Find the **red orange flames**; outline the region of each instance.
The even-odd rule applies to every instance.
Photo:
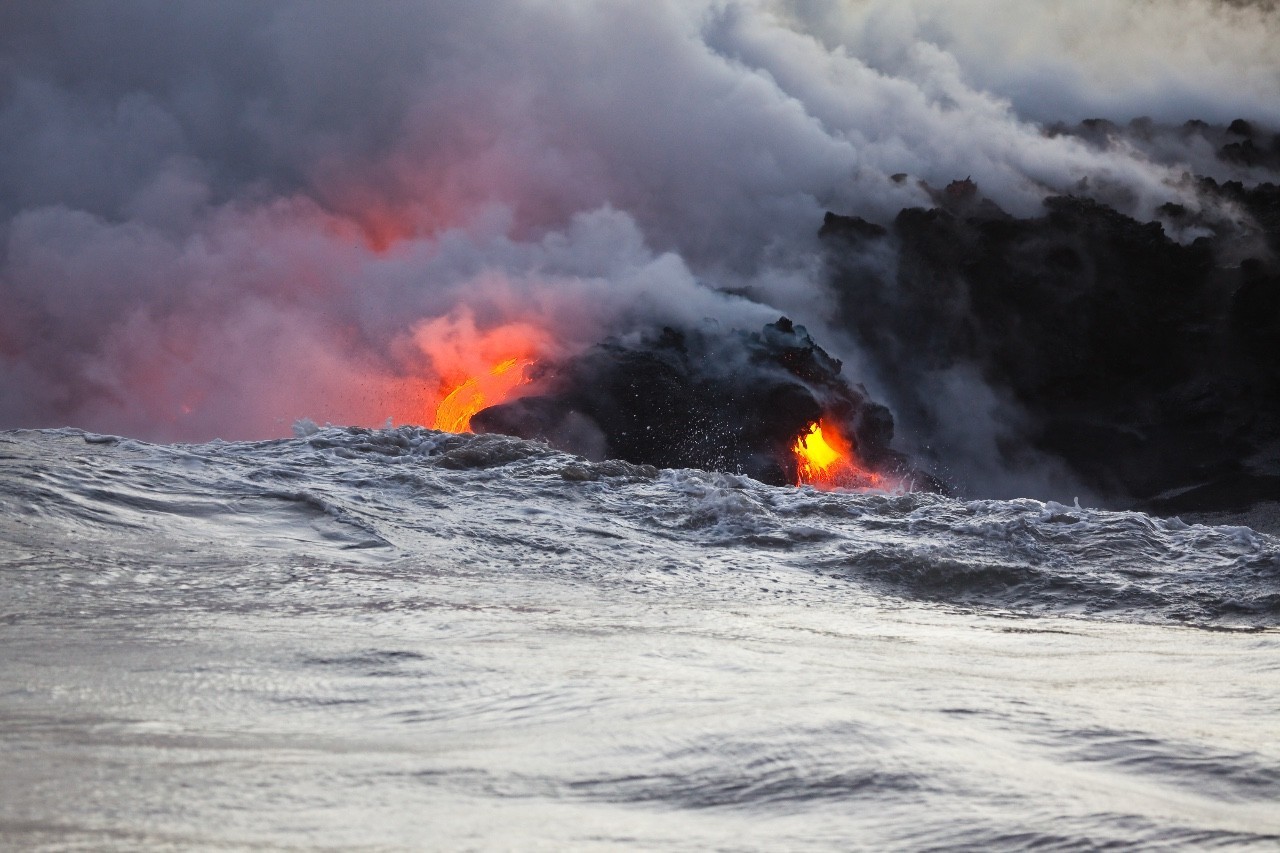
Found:
[[[854,489],[878,489],[883,487],[883,479],[881,475],[862,466],[858,461],[851,444],[842,434],[836,426],[826,419],[822,419],[810,425],[807,432],[798,437],[791,448],[797,459],[797,485],[809,485],[826,490],[841,488]]]
[[[485,374],[469,377],[449,391],[437,406],[432,427],[436,429],[456,433],[469,432],[471,418],[483,408],[505,401],[514,389],[528,382],[525,370],[534,363],[531,359],[509,358],[496,364]]]

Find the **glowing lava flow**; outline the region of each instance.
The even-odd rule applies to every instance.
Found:
[[[862,468],[857,462],[852,447],[835,426],[824,419],[812,424],[806,433],[798,437],[792,447],[797,460],[797,485],[810,485],[822,489],[848,488],[853,489],[880,488],[882,479],[879,474]]]
[[[486,374],[469,378],[452,389],[438,404],[432,428],[455,433],[470,432],[470,419],[482,409],[504,401],[515,388],[528,382],[524,370],[535,362],[527,359],[510,358],[497,364]]]

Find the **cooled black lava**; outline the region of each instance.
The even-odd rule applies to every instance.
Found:
[[[471,419],[472,429],[548,440],[553,446],[592,458],[616,458],[668,468],[696,468],[742,473],[769,484],[794,484],[798,476],[792,445],[819,418],[831,419],[851,441],[860,462],[876,470],[909,473],[906,457],[890,448],[894,423],[888,408],[871,400],[863,386],[850,384],[841,374],[841,363],[816,344],[805,328],[784,317],[756,332],[664,328],[629,344],[616,339],[598,345],[578,357],[544,369],[534,377],[546,392],[482,410]],[[921,486],[937,486],[920,476]]]

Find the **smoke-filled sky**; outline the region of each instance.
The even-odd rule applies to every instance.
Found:
[[[658,321],[757,327],[784,312],[808,325],[859,381],[858,341],[832,325],[833,298],[823,285],[815,234],[827,209],[888,223],[902,207],[931,204],[925,188],[968,176],[1008,211],[1032,215],[1045,195],[1082,186],[1139,217],[1170,200],[1197,206],[1182,174],[1188,170],[1232,176],[1205,141],[1178,137],[1164,145],[1092,147],[1071,136],[1046,134],[1045,124],[1100,116],[1122,123],[1143,115],[1174,127],[1190,117],[1223,124],[1237,117],[1280,128],[1280,16],[1269,3],[1151,0],[791,0],[401,2],[119,0],[111,3],[6,2],[0,14],[0,427],[70,425],[157,440],[283,436],[298,417],[340,423],[424,422],[443,385],[506,356],[547,357]]]

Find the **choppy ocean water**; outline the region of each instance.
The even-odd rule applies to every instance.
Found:
[[[162,446],[71,431],[6,432],[0,444],[0,845],[18,849],[930,849],[1276,849],[1280,843],[1280,540],[1245,528],[1207,526],[1035,501],[962,501],[926,495],[845,494],[770,487],[729,475],[582,461],[526,441],[406,429],[328,429],[287,441]]]

